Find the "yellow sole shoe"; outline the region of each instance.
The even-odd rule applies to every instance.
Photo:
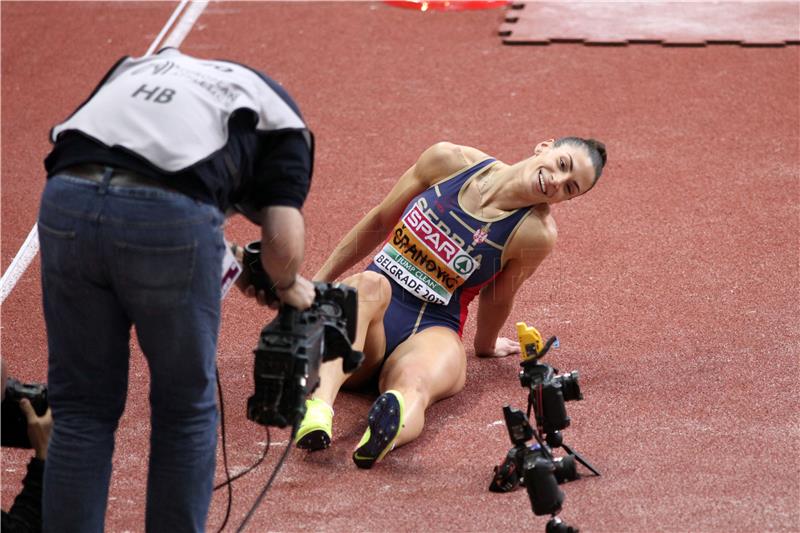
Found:
[[[331,442],[333,409],[324,401],[316,399],[308,399],[306,402],[306,413],[299,427],[295,436],[295,442],[298,448],[313,451],[321,450],[329,447]]]

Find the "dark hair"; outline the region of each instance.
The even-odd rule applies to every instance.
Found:
[[[595,178],[592,185],[597,182],[607,161],[607,154],[605,144],[594,139],[586,139],[578,137],[562,137],[555,141],[553,146],[557,147],[564,144],[570,144],[585,147],[587,151],[595,171]]]

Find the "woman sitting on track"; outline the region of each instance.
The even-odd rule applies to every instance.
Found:
[[[478,325],[473,347],[477,356],[502,357],[519,352],[519,342],[497,336],[512,309],[515,293],[551,251],[556,239],[556,226],[548,205],[583,195],[596,183],[606,162],[605,145],[596,141],[572,137],[538,143],[532,157],[509,166],[474,148],[441,142],[426,150],[377,207],[373,208],[340,242],[314,278],[319,281],[333,281],[384,241],[367,270],[342,281],[358,289],[359,299],[357,338],[353,347],[366,353],[363,365],[352,374],[343,374],[340,360],[324,363],[320,369],[321,385],[307,402],[307,412],[295,436],[298,447],[313,451],[328,447],[332,433],[333,403],[341,386],[360,387],[376,376],[381,393],[369,411],[368,426],[352,457],[360,468],[370,468],[396,446],[410,442],[422,433],[426,407],[463,389],[466,377],[466,355],[461,336],[469,302],[479,293]]]

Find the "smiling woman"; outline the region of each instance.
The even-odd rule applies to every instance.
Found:
[[[324,363],[320,371],[321,384],[307,403],[307,413],[296,434],[297,446],[313,451],[326,448],[331,441],[333,404],[341,386],[360,387],[377,378],[381,394],[370,409],[367,428],[352,457],[359,468],[370,468],[394,447],[414,440],[423,430],[425,410],[436,401],[460,392],[466,381],[466,354],[461,338],[469,303],[479,294],[478,325],[474,343],[475,354],[482,357],[503,357],[519,352],[518,342],[498,335],[511,310],[517,291],[554,247],[557,229],[548,205],[578,197],[595,185],[606,162],[606,149],[601,142],[574,137],[539,142],[531,157],[514,164],[503,163],[475,148],[442,142],[427,148],[383,200],[347,233],[314,278],[320,281],[333,281],[379,246],[367,271],[342,280],[358,289],[359,302],[358,329],[353,348],[365,352],[365,363],[353,374],[345,374],[337,362]]]

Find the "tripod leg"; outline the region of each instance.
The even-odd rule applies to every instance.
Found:
[[[569,454],[573,455],[576,459],[593,473],[598,476],[601,476],[600,472],[596,469],[587,461],[576,451],[567,445],[563,443],[561,445]]]

